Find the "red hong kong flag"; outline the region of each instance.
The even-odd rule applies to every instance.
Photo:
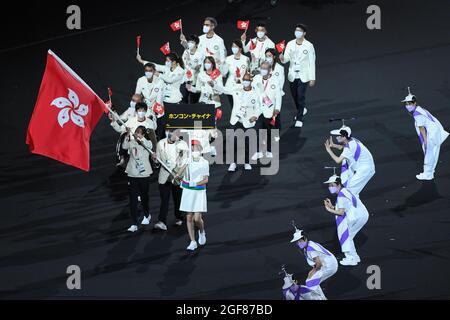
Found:
[[[236,78],[240,78],[241,77],[241,73],[239,67],[236,67],[236,71],[235,72]]]
[[[283,41],[277,44],[276,47],[277,51],[280,53],[282,53],[285,49],[286,45],[285,44],[285,40],[283,40]]]
[[[141,48],[140,47],[141,41],[141,37],[139,34],[136,38],[136,41],[137,49]]]
[[[216,108],[216,110],[215,117],[216,121],[221,119],[223,114],[222,110],[220,109],[222,108]]]
[[[182,20],[180,19],[176,21],[171,24],[170,25],[171,28],[174,32],[182,29]]]
[[[189,68],[186,72],[186,75],[188,79],[191,79],[192,77],[192,72]]]
[[[160,49],[163,54],[166,55],[170,54],[171,50],[170,49],[170,45],[168,41],[167,43],[163,45]]]
[[[247,30],[249,26],[249,20],[244,21],[238,20],[237,23],[237,28],[241,30]]]
[[[250,43],[250,50],[252,50],[256,49],[257,43],[256,45],[256,41],[251,40]]]
[[[31,152],[45,156],[86,171],[90,170],[90,136],[103,113],[109,111],[106,105],[84,81],[68,66],[49,49],[47,56],[47,64],[33,113],[28,127],[26,141]]]
[[[212,71],[210,75],[210,76],[212,80],[216,80],[221,74],[219,70],[217,69],[216,69]]]
[[[155,114],[159,115],[163,115],[164,113],[164,107],[160,104],[157,102],[156,101],[153,107],[153,110]]]

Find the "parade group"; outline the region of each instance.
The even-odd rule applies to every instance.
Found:
[[[315,85],[316,78],[315,69],[316,58],[313,44],[306,39],[307,27],[301,23],[293,27],[293,40],[276,44],[270,39],[265,23],[258,23],[255,28],[255,37],[247,40],[248,21],[238,21],[238,28],[244,30],[242,36],[231,43],[229,56],[223,40],[215,31],[218,25],[216,18],[206,17],[203,26],[203,35],[186,37],[182,31],[181,20],[171,25],[173,30],[180,30],[180,42],[184,50],[181,56],[170,50],[168,45],[160,49],[166,54],[164,64],[144,60],[138,50],[136,58],[143,68],[143,76],[139,78],[128,109],[119,115],[115,106],[110,103],[112,111],[109,115],[113,129],[121,134],[117,146],[118,166],[124,166],[128,179],[132,224],[128,231],[136,232],[140,225],[149,225],[151,221],[149,206],[149,191],[150,177],[154,170],[159,169],[158,183],[161,203],[158,219],[153,227],[166,232],[170,196],[173,200],[176,227],[186,223],[190,240],[187,250],[193,251],[207,243],[203,216],[207,211],[207,187],[209,176],[209,162],[203,157],[207,154],[214,156],[216,152],[213,143],[219,129],[189,130],[188,144],[176,131],[166,129],[165,104],[190,103],[214,104],[216,123],[222,118],[221,98],[226,95],[232,107],[229,128],[241,131],[266,129],[268,133],[264,150],[259,148],[252,156],[246,141],[244,170],[253,170],[250,162],[254,163],[263,158],[272,158],[271,143],[278,143],[280,136],[271,137],[272,129],[281,130],[281,108],[284,94],[285,74],[284,64],[289,66],[287,76],[291,95],[297,111],[292,123],[294,128],[302,128],[304,116],[307,112],[305,99],[307,88]],[[338,239],[344,256],[339,263],[344,266],[355,266],[362,261],[355,248],[354,238],[368,221],[369,213],[359,196],[375,173],[374,159],[366,146],[354,137],[350,127],[344,124],[339,129],[331,131],[331,135],[324,145],[326,151],[340,167],[340,176],[335,173],[325,182],[330,192],[337,199],[334,204],[331,199],[324,199],[324,207],[336,220]],[[328,250],[308,237],[296,225],[292,241],[303,253],[311,268],[304,285],[300,285],[284,270],[283,296],[289,300],[319,300],[326,299],[320,285],[337,272],[338,264],[336,257]],[[431,113],[418,105],[417,99],[409,90],[408,95],[401,101],[409,114],[413,117],[424,155],[423,171],[415,177],[420,180],[433,180],[439,156],[440,146],[449,135]],[[237,160],[229,165],[228,172],[236,172],[238,164]],[[144,215],[140,217],[138,207],[140,202]],[[195,232],[195,226],[198,230],[198,241]]]

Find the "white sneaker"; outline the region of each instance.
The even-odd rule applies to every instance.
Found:
[[[278,136],[277,135],[274,139],[275,142],[279,142],[281,138]]]
[[[307,108],[305,107],[303,111],[303,115],[306,115],[308,112]]]
[[[164,225],[164,223],[160,221],[154,225],[154,228],[157,229],[165,231],[167,231],[167,227],[165,223]]]
[[[138,202],[141,202],[141,198],[142,197],[138,196]]]
[[[244,167],[244,169],[248,171],[252,170],[252,166],[249,164],[245,164]]]
[[[267,151],[266,152],[265,154],[266,158],[273,158],[273,154],[271,152]]]
[[[340,261],[340,264],[346,266],[356,266],[358,263],[354,258],[350,257],[346,257]]]
[[[258,160],[259,159],[263,158],[263,153],[261,152],[257,152],[252,156],[251,160],[254,161]]]
[[[236,170],[236,163],[231,163],[228,169],[229,172],[235,172]]]
[[[416,174],[416,178],[419,180],[433,180],[433,176],[432,175],[424,174],[426,173],[421,173],[417,175]]]
[[[296,121],[295,123],[295,127],[300,128],[303,126],[303,122],[301,121]]]
[[[183,225],[183,221],[178,219],[175,221],[175,225],[178,226],[182,226]]]
[[[135,233],[133,232],[135,232],[139,229],[138,228],[136,225],[132,225],[127,231]]]
[[[196,250],[198,248],[197,243],[196,241],[191,241],[188,247],[187,246],[187,250],[192,251]]]
[[[205,230],[203,233],[199,231],[199,233],[198,231],[199,235],[198,244],[202,246],[206,244],[206,235]]]
[[[148,225],[150,224],[151,216],[150,214],[148,217],[145,217],[145,215],[141,223],[143,225]]]

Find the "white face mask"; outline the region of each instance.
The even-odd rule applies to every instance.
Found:
[[[239,52],[239,48],[237,47],[232,47],[231,50],[234,55],[235,55]]]
[[[169,68],[172,66],[172,62],[170,61],[166,61],[165,64],[166,67]]]
[[[204,66],[206,70],[210,70],[212,68],[212,64],[210,63],[205,63]]]
[[[145,72],[145,75],[147,79],[151,79],[153,77],[153,73],[151,72]]]
[[[246,88],[250,87],[251,85],[251,81],[247,80],[244,80],[243,82],[243,86]]]
[[[260,70],[261,76],[263,76],[264,77],[268,75],[269,71],[266,69],[262,69]]]
[[[273,57],[266,57],[265,61],[272,65],[273,63]]]
[[[193,42],[188,42],[188,47],[191,51],[195,46],[195,43]]]
[[[303,36],[304,33],[302,31],[296,30],[295,32],[295,36],[298,40],[299,39]]]
[[[260,31],[258,32],[257,33],[257,37],[260,39],[264,37],[265,36],[265,32]]]
[[[136,102],[132,101],[130,101],[130,108],[135,109],[136,105]]]
[[[143,119],[145,117],[146,113],[145,111],[139,111],[138,113],[137,111],[138,118]]]
[[[196,159],[200,158],[201,154],[199,151],[192,151],[192,156],[195,160]]]
[[[205,33],[205,34],[209,32],[210,31],[210,27],[205,25],[203,27],[203,33]]]

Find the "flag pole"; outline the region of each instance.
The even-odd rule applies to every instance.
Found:
[[[173,170],[168,167],[152,150],[147,148],[146,146],[142,144],[142,145],[152,156],[155,155],[156,159],[161,165],[163,167],[170,173],[175,177],[176,174],[174,174]],[[129,127],[127,127],[125,123],[116,112],[112,110],[108,104],[105,104],[106,107],[109,111],[116,119],[116,121],[117,121],[127,129],[127,131],[131,131]]]

